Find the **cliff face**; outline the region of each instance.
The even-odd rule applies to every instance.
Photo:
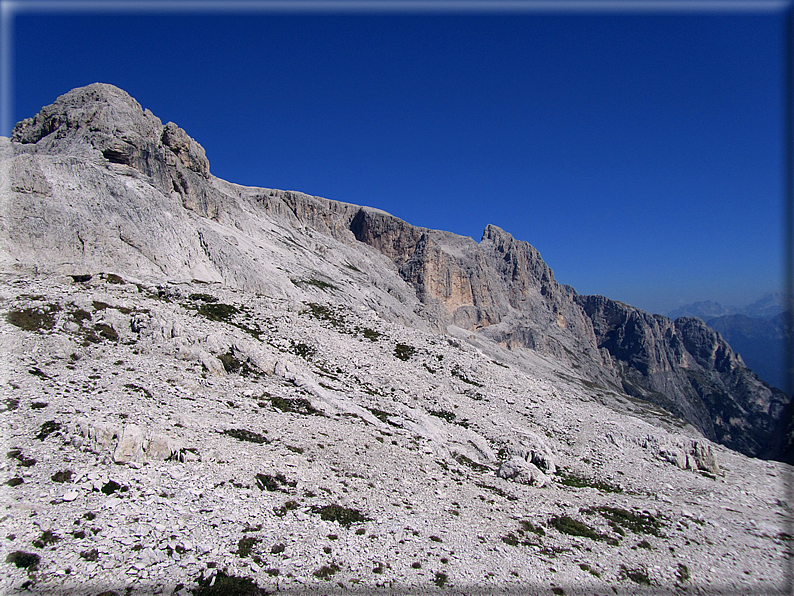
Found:
[[[599,347],[607,351],[624,390],[627,394],[654,402],[690,422],[709,438],[744,453],[760,455],[767,449],[775,424],[788,400],[783,392],[768,386],[749,370],[719,334],[696,317],[682,317],[673,321],[666,317],[649,314],[627,305],[598,296],[579,296],[577,301],[592,320]]]
[[[487,226],[480,242],[447,232],[416,227],[382,211],[293,192],[237,186],[212,176],[202,147],[172,122],[165,125],[126,93],[109,85],[96,84],[67,93],[34,117],[18,123],[10,142],[1,143],[3,176],[11,185],[2,193],[4,269],[71,272],[118,270],[134,275],[223,282],[228,286],[291,298],[304,286],[332,288],[339,300],[371,307],[385,318],[444,331],[452,325],[516,351],[530,349],[573,370],[587,382],[656,403],[697,427],[704,435],[752,456],[765,453],[767,439],[788,400],[749,371],[718,334],[693,317],[672,321],[599,296],[579,296],[569,287],[560,285],[536,249],[495,226]]]

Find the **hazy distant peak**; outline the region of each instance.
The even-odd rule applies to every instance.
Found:
[[[722,305],[715,301],[707,300],[705,301],[700,301],[690,304],[681,306],[669,312],[668,317],[672,319],[676,319],[680,317],[697,317],[707,321],[710,318],[727,315],[732,313],[734,309]]]
[[[779,291],[764,294],[760,299],[741,309],[741,313],[751,317],[755,317],[769,319],[774,317],[785,310],[784,299],[783,293]]]
[[[757,318],[770,319],[784,311],[784,301],[782,292],[776,291],[764,294],[760,299],[744,307],[728,307],[711,300],[701,301],[681,306],[669,312],[667,316],[673,319],[684,316],[696,316],[705,321],[718,317],[739,314]]]

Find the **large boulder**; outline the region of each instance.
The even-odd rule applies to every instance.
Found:
[[[514,457],[502,463],[497,472],[497,476],[501,478],[519,483],[538,487],[542,487],[547,485],[549,481],[547,476],[536,466],[520,457]]]
[[[516,443],[512,443],[507,447],[507,451],[510,456],[514,458],[519,458],[538,467],[548,474],[552,474],[556,473],[556,457],[552,448],[548,441],[544,439],[535,433],[526,431],[522,433],[522,438]]]

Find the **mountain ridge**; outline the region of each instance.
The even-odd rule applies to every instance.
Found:
[[[696,426],[704,435],[750,455],[781,457],[768,451],[769,435],[788,399],[782,393],[768,387],[741,363],[723,340],[694,318],[678,325],[606,298],[582,297],[559,283],[536,249],[495,226],[487,226],[480,242],[448,232],[416,227],[382,211],[298,193],[237,186],[211,176],[204,149],[174,123],[163,124],[126,93],[110,85],[96,84],[65,94],[34,117],[17,124],[10,143],[23,149],[11,170],[11,187],[23,197],[54,196],[37,156],[56,155],[62,160],[100,156],[108,169],[118,169],[128,175],[122,188],[110,186],[110,196],[76,214],[83,207],[75,201],[68,205],[47,205],[59,226],[43,226],[13,209],[26,209],[24,201],[11,205],[13,225],[6,245],[18,268],[24,259],[19,251],[34,238],[50,235],[47,241],[31,247],[34,261],[51,250],[47,258],[67,269],[76,263],[180,278],[219,281],[247,290],[284,292],[285,280],[275,284],[264,280],[251,245],[257,213],[306,227],[355,249],[365,244],[387,258],[399,274],[398,311],[418,300],[409,310],[440,331],[451,325],[480,334],[504,346],[527,348],[578,366],[590,380],[661,405]],[[102,193],[102,173],[80,161],[84,177]],[[134,206],[126,190],[133,186],[141,199]],[[46,167],[63,169],[65,164],[55,159]],[[609,311],[609,329],[604,328],[605,309]],[[417,324],[417,317],[404,313],[403,317]],[[242,233],[238,238],[228,233],[229,228]]]
[[[790,465],[734,451],[790,453],[791,402],[763,385],[717,334],[695,318],[670,320],[600,296],[582,296],[559,282],[534,247],[491,225],[479,240],[413,226],[383,211],[289,191],[240,186],[213,176],[200,146],[173,123],[163,124],[122,90],[103,84],[72,90],[17,127],[15,138],[0,140],[0,336],[5,362],[0,387],[6,537],[0,591],[66,596],[85,593],[194,595],[238,589],[249,593],[328,594],[654,593],[781,594],[789,592],[786,552],[790,541]]]

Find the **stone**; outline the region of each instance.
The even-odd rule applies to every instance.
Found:
[[[697,468],[714,474],[721,474],[720,468],[715,455],[711,446],[703,441],[692,441],[692,452],[694,457],[694,461]]]
[[[180,446],[178,442],[168,436],[161,434],[152,434],[146,442],[145,453],[146,459],[164,460],[168,459],[180,451]]]
[[[212,374],[216,376],[225,376],[226,372],[220,360],[206,351],[200,350],[198,354],[198,358],[203,366]]]
[[[497,472],[497,476],[501,478],[523,484],[539,487],[545,487],[548,483],[548,478],[538,467],[531,463],[520,457],[514,457],[502,463]]]
[[[116,463],[126,463],[143,459],[143,445],[144,439],[142,429],[138,426],[134,424],[127,424],[124,428],[122,435],[113,454],[113,461]]]
[[[70,442],[75,446],[85,448],[96,454],[102,453],[110,450],[114,445],[119,434],[118,428],[114,425],[96,421],[91,422],[85,419],[78,421],[71,435]]]
[[[556,471],[556,459],[551,446],[547,440],[534,433],[527,431],[521,431],[521,437],[517,444],[510,444],[507,448],[507,452],[512,456],[521,458],[526,461],[533,464],[548,474],[554,474]]]
[[[671,445],[669,446],[665,446],[660,448],[659,454],[661,458],[673,464],[682,469],[687,469],[688,459],[686,453],[680,447]]]

